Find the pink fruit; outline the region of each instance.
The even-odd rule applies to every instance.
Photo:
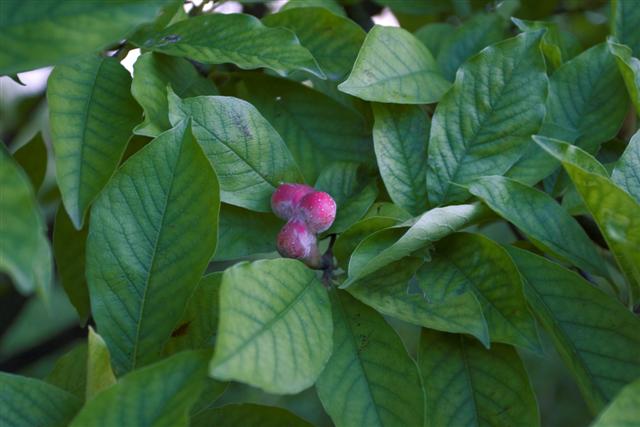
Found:
[[[287,220],[293,217],[297,212],[301,199],[315,190],[311,187],[303,184],[289,183],[283,183],[274,192],[271,199],[272,210],[279,218]]]
[[[300,202],[299,208],[301,216],[313,233],[319,233],[329,229],[335,220],[336,212],[336,204],[332,197],[327,193],[323,192],[313,192],[304,196]]]
[[[295,218],[290,220],[282,229],[277,237],[277,250],[283,257],[299,259],[304,261],[308,265],[314,267],[319,263],[320,259],[317,246],[317,240],[315,234],[311,232],[306,224],[300,219]]]

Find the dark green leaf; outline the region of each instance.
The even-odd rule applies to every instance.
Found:
[[[175,0],[99,0],[88,2],[79,2],[75,0],[42,0],[38,1],[10,1],[2,3],[2,20],[0,20],[0,46],[4,46],[0,52],[0,75],[24,71],[59,63],[86,54],[102,50],[119,41],[139,25],[152,20],[162,7]]]
[[[625,386],[609,405],[603,411],[593,425],[593,427],[632,427],[637,424],[640,419],[640,379],[637,380]]]
[[[424,407],[424,398],[420,379],[415,362],[410,358],[401,340],[391,326],[387,324],[383,317],[374,310],[359,302],[343,291],[336,290],[331,293],[334,328],[334,346],[333,353],[317,382],[316,386],[319,397],[336,426],[359,426],[390,425],[419,426],[423,425]]]
[[[185,121],[161,135],[130,158],[112,179],[93,206],[87,246],[87,274],[93,313],[99,331],[109,348],[116,373],[121,374],[157,359],[162,348],[182,315],[187,303],[216,247],[219,204],[218,181],[207,159],[191,134],[189,123]]]
[[[504,173],[518,160],[526,148],[532,133],[537,131],[545,113],[544,102],[547,92],[547,80],[543,58],[539,48],[542,32],[526,32],[518,36],[493,45],[467,61],[459,73],[452,89],[439,104],[433,117],[429,145],[429,158],[427,176],[427,185],[430,202],[437,205],[467,198],[463,189],[451,185],[455,183],[465,184],[480,176]]]
[[[388,104],[373,104],[375,120],[373,131],[374,146],[379,170],[391,199],[398,205],[415,215],[419,214],[425,211],[427,207],[426,169],[427,164],[426,157],[430,120],[426,114],[420,107]]]
[[[84,401],[86,392],[87,366],[87,345],[85,341],[73,347],[70,351],[66,353],[57,359],[51,371],[44,380],[48,383],[68,392],[77,397],[80,401]]]
[[[455,27],[449,23],[435,22],[426,25],[417,30],[414,34],[428,49],[436,59],[437,58],[441,49],[448,37],[455,32]]]
[[[343,232],[339,234],[333,247],[333,253],[341,267],[346,270],[349,258],[360,242],[373,233],[386,228],[396,225],[400,221],[396,218],[384,216],[373,216],[366,217],[351,226]]]
[[[432,301],[421,291],[411,291],[410,283],[417,269],[423,264],[423,260],[413,257],[407,257],[399,261],[395,262],[380,270],[374,275],[369,276],[353,284],[347,289],[349,293],[364,303],[372,307],[381,313],[413,324],[443,331],[466,333],[474,336],[480,340],[485,346],[489,347],[489,334],[480,303],[472,292],[467,292],[448,298],[444,301]]]
[[[480,204],[471,204],[469,205],[456,205],[432,209],[422,215],[411,220],[393,227],[381,230],[364,239],[356,248],[349,263],[349,280],[342,287],[346,287],[355,281],[368,275],[383,267],[410,255],[420,249],[427,247],[436,241],[452,233],[469,225],[484,215],[486,211]]]
[[[640,8],[635,0],[612,0],[611,7],[611,31],[617,40],[631,48],[635,57],[640,57],[640,32],[637,30],[640,26]]]
[[[619,70],[627,87],[627,91],[632,102],[636,109],[637,114],[640,115],[640,61],[638,58],[632,57],[631,49],[627,46],[613,42],[613,40],[609,39],[608,44],[610,52],[614,55]]]
[[[56,67],[50,77],[47,92],[49,107],[52,137],[56,163],[57,180],[65,207],[76,229],[82,228],[85,212],[113,174],[123,154],[133,128],[140,118],[140,110],[130,93],[131,77],[116,58],[96,56],[77,61],[69,65],[61,65]]]
[[[617,69],[617,65],[606,44],[602,43],[589,49],[561,66],[555,71],[550,80],[549,96],[546,101],[547,114],[539,134],[568,141],[590,152],[595,152],[600,144],[613,138],[617,133],[628,110],[628,99],[624,83]],[[509,176],[533,184],[551,173],[557,166],[557,162],[533,142],[529,140],[527,150],[522,157],[509,172]]]
[[[195,403],[203,386],[206,375],[206,364],[209,352],[183,352],[157,363],[135,371],[121,378],[118,383],[95,396],[95,398],[87,403],[73,420],[69,427],[120,427],[134,420],[136,426],[173,427],[188,426],[188,409]]]
[[[325,77],[310,52],[302,46],[292,32],[284,28],[267,28],[255,17],[243,14],[210,14],[188,19],[174,24],[157,33],[152,38],[137,38],[132,41],[142,48],[174,56],[185,57],[208,64],[232,63],[243,69],[269,68],[283,75],[296,70],[304,70],[321,78]]]
[[[9,154],[6,150],[4,144],[0,144],[0,210],[2,218],[0,224],[0,271],[5,272],[11,276],[18,290],[24,294],[29,294],[35,291],[46,301],[51,288],[52,268],[51,250],[45,234],[46,226],[41,215],[30,180],[14,159]]]
[[[249,403],[244,403],[240,404],[232,404],[216,408],[209,409],[195,416],[191,420],[190,427],[210,427],[214,425],[217,427],[285,427],[311,427],[312,425],[286,410],[281,408],[269,406],[265,406]]]
[[[323,7],[335,14],[341,16],[346,17],[345,11],[341,5],[337,0],[290,0],[282,7],[281,11],[284,11],[296,8],[319,7]]]
[[[210,366],[210,372],[216,379],[241,381],[269,392],[278,394],[297,393],[312,385],[320,374],[331,354],[332,340],[331,308],[327,292],[317,278],[315,272],[306,268],[300,261],[288,259],[276,259],[237,264],[225,271],[220,291],[220,315],[215,354]]]
[[[469,191],[474,195],[480,198],[494,211],[518,227],[543,251],[550,252],[572,263],[581,268],[604,277],[608,277],[608,273],[602,259],[596,250],[594,245],[575,219],[570,216],[552,197],[543,192],[508,178],[496,176],[481,177],[469,186]]]
[[[0,372],[0,424],[4,426],[17,427],[65,427],[81,407],[81,401],[73,395],[50,384],[38,380],[16,375]]]
[[[266,76],[252,76],[241,79],[239,95],[255,105],[258,109],[282,137],[302,171],[305,179],[312,184],[322,171],[336,161],[347,161],[360,162],[373,160],[371,145],[371,129],[360,114],[325,95],[304,85],[283,79]]]
[[[48,156],[47,149],[41,133],[38,133],[26,144],[21,147],[13,153],[13,157],[23,169],[29,178],[36,194],[42,183],[46,173]]]
[[[366,35],[362,28],[351,20],[334,14],[327,9],[319,7],[307,7],[285,10],[265,17],[262,21],[267,27],[284,27],[294,32],[302,45],[310,51],[324,73],[330,80],[342,80],[350,70],[358,54],[359,49],[364,41]]]
[[[185,350],[191,350],[212,348],[215,340],[218,322],[219,308],[219,291],[223,273],[218,272],[204,276],[200,281],[191,297],[184,313],[172,333],[164,349],[165,353],[172,354]]]
[[[542,29],[546,30],[541,41],[541,47],[552,68],[555,69],[571,58],[578,54],[581,50],[579,43],[570,33],[563,32],[556,23],[544,21],[530,21],[513,18],[511,19],[521,31],[534,31]]]
[[[217,95],[218,91],[213,82],[201,76],[190,62],[186,59],[149,52],[142,55],[138,58],[134,66],[134,77],[131,86],[131,92],[133,96],[143,108],[145,117],[143,122],[136,127],[135,132],[139,134],[154,137],[171,127],[168,114],[167,88],[168,84],[179,97],[190,97],[202,95]]]
[[[236,259],[256,254],[274,252],[276,248],[276,238],[284,222],[270,213],[260,213],[247,210],[230,205],[221,204],[219,232],[219,243],[214,259],[220,261]]]
[[[631,286],[629,294],[629,300],[634,302],[640,298],[640,214],[640,205],[627,193],[610,180],[606,171],[595,159],[579,148],[564,142],[539,136],[533,136],[537,143],[550,154],[562,162],[565,169],[573,182],[587,209],[594,218],[607,243]]]
[[[624,385],[640,376],[640,324],[640,320],[609,296],[574,273],[552,262],[524,250],[512,247],[508,249],[525,281],[525,292],[528,300],[543,326],[551,336],[556,347],[564,361],[575,377],[581,391],[592,410],[596,412],[615,396]]]
[[[288,149],[278,134],[251,104],[236,98],[217,96],[201,96],[182,100],[174,94],[169,94],[170,120],[174,125],[190,116],[193,122],[193,133],[205,154],[215,169],[220,181],[220,195],[222,201],[249,209],[264,212],[271,212],[270,199],[276,187],[283,182],[296,182],[300,180],[300,173]]]
[[[637,131],[631,139],[624,152],[618,161],[614,169],[611,177],[612,181],[622,188],[635,198],[635,199],[640,204],[640,131]]]
[[[369,32],[361,48],[352,70],[347,80],[338,86],[341,91],[365,100],[386,103],[415,104],[424,104],[437,102],[450,87],[429,50],[413,35],[401,28],[385,27],[376,25]]]
[[[448,298],[457,296],[468,291],[473,292],[482,306],[489,330],[489,335],[492,342],[500,342],[514,345],[534,351],[541,350],[534,319],[529,312],[524,296],[522,281],[516,268],[506,251],[498,244],[480,234],[456,233],[437,243],[431,260],[423,265],[417,273],[417,277],[420,287],[428,299],[445,302]]]
[[[89,293],[85,277],[86,243],[88,232],[88,223],[80,231],[76,230],[62,205],[60,205],[56,215],[53,233],[53,250],[57,269],[61,283],[69,299],[78,313],[81,323],[85,324],[90,314],[90,308]]]
[[[445,78],[451,81],[455,79],[457,70],[467,59],[487,46],[497,42],[503,39],[504,31],[506,26],[502,18],[496,14],[480,14],[473,17],[459,27],[449,33],[439,48],[439,52],[436,58]]]
[[[426,427],[486,426],[539,426],[540,422],[536,400],[524,367],[516,351],[510,346],[498,344],[492,345],[489,351],[476,342],[462,335],[447,334],[423,329],[418,352],[418,362],[427,396]]]
[[[359,174],[359,165],[354,163],[344,162],[336,162],[324,170],[319,177],[315,184],[316,189],[329,193],[333,198],[337,205],[336,219],[330,229],[325,232],[325,234],[336,233],[340,233],[362,218],[376,199],[378,192],[375,181],[371,181]]]

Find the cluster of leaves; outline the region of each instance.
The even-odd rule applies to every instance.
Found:
[[[59,198],[51,246],[35,194],[42,183],[46,152],[40,135],[16,152],[0,149],[1,270],[8,274],[20,292],[50,299],[54,263],[63,288],[83,323],[91,320],[88,339],[60,359],[44,381],[0,372],[0,424],[12,426],[231,425],[307,425],[306,421],[280,408],[245,403],[218,407],[216,402],[230,380],[277,394],[295,394],[313,386],[326,412],[336,426],[384,426],[540,425],[539,409],[520,354],[542,352],[540,331],[548,335],[601,427],[640,419],[640,321],[634,311],[640,302],[640,132],[636,132],[640,103],[640,8],[634,0],[615,0],[590,7],[609,14],[610,36],[576,39],[562,19],[528,20],[531,9],[560,8],[576,2],[461,1],[378,1],[393,10],[407,29],[369,25],[368,2],[323,0],[292,1],[260,20],[250,14],[216,14],[217,3],[204,2],[187,14],[178,0],[94,1],[3,1],[0,26],[0,74],[7,75],[54,64],[46,92]],[[336,221],[321,237],[334,262],[322,274],[275,254],[275,235],[283,223],[270,213],[269,198],[280,182],[305,182],[331,194],[339,205]],[[420,342],[409,352],[389,321],[416,326]],[[131,77],[119,61],[132,48],[142,49]],[[121,39],[114,55],[104,53]],[[507,227],[497,238],[490,229]]]

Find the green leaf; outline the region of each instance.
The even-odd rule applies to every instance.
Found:
[[[0,75],[20,72],[58,63],[104,49],[126,37],[137,26],[154,18],[161,8],[172,0],[148,0],[114,1],[99,0],[90,2],[79,2],[75,0],[42,0],[37,2],[29,1],[19,1],[3,2],[2,11],[3,18],[0,22],[0,45],[4,47],[0,53]]]
[[[239,83],[239,96],[252,103],[277,131],[282,137],[300,168],[307,182],[314,182],[322,171],[336,161],[373,162],[370,126],[360,114],[325,95],[302,84],[279,78],[267,76],[246,76]]]
[[[634,0],[612,0],[611,7],[611,33],[615,36],[617,40],[631,48],[635,57],[640,57],[640,36],[638,29],[640,26],[640,10]]]
[[[411,213],[416,215],[425,211],[427,206],[426,171],[426,158],[430,120],[426,114],[420,107],[412,106],[386,104],[373,104],[375,120],[373,131],[374,146],[379,170],[391,199],[397,204]]]
[[[487,46],[497,42],[503,39],[505,24],[502,18],[496,14],[478,14],[467,21],[462,25],[449,33],[439,48],[439,52],[436,58],[445,78],[451,81],[455,79],[457,70],[467,59]]]
[[[525,281],[525,293],[530,304],[543,326],[551,336],[560,355],[574,376],[583,395],[593,411],[598,412],[626,384],[640,376],[640,354],[637,350],[640,346],[640,320],[609,296],[574,273],[552,262],[524,250],[510,247],[509,251]]]
[[[580,44],[571,33],[564,32],[560,29],[559,25],[553,22],[541,21],[534,21],[522,20],[514,17],[510,20],[522,31],[534,31],[542,29],[546,30],[541,41],[541,48],[553,69],[557,68],[576,55],[581,51]]]
[[[62,205],[59,205],[56,215],[53,232],[53,249],[56,266],[62,285],[70,301],[75,308],[82,324],[86,323],[91,311],[90,307],[89,292],[85,275],[86,255],[86,243],[88,232],[87,223],[80,231],[76,230]]]
[[[535,141],[550,154],[561,162],[574,184],[586,207],[595,220],[608,245],[631,286],[629,300],[634,302],[640,298],[640,214],[640,205],[627,193],[610,180],[606,171],[594,158],[579,148],[558,140],[538,136],[534,136]]]
[[[226,204],[221,205],[219,232],[219,244],[213,260],[219,261],[232,260],[256,254],[274,252],[276,248],[276,238],[284,223],[272,214],[254,212]]]
[[[188,409],[195,403],[204,384],[208,352],[183,352],[157,363],[135,371],[121,378],[118,383],[100,393],[85,405],[71,423],[69,427],[82,427],[90,425],[94,427],[117,427],[134,420],[136,425],[141,427],[148,426],[161,427],[188,426]]]
[[[469,225],[484,215],[486,211],[480,204],[471,204],[467,205],[456,205],[432,209],[420,216],[397,226],[381,230],[364,239],[356,248],[349,263],[349,279],[342,287],[346,287],[357,280],[370,274],[381,268],[410,255],[420,249],[427,247],[436,241],[452,233]]]
[[[456,426],[539,426],[540,422],[536,400],[526,371],[516,351],[510,346],[499,344],[492,345],[490,351],[463,335],[448,334],[422,329],[418,354],[418,365],[420,369],[427,397],[426,420],[425,426],[433,427]]]
[[[0,271],[10,275],[18,290],[25,295],[35,291],[47,302],[51,286],[52,268],[51,250],[45,233],[46,228],[37,203],[34,192],[28,177],[13,158],[8,154],[3,143],[0,147],[0,209],[2,216],[0,226]]]
[[[435,60],[427,48],[415,36],[403,29],[376,25],[368,33],[347,80],[338,86],[341,91],[368,101],[405,104],[425,104],[437,102],[451,85],[443,76]]]
[[[519,273],[506,251],[498,244],[488,238],[478,234],[464,233],[455,233],[437,243],[431,260],[423,265],[417,273],[418,284],[428,299],[445,301],[452,296],[456,296],[467,291],[473,292],[482,306],[489,330],[491,341],[515,345],[533,351],[541,351],[541,348],[534,319],[529,312],[523,292],[523,286]]]
[[[439,104],[433,117],[428,153],[427,187],[431,203],[435,205],[466,199],[465,191],[451,183],[465,184],[480,176],[491,174],[503,174],[517,161],[525,150],[531,134],[537,131],[545,113],[544,103],[547,93],[547,82],[544,61],[538,45],[543,32],[526,32],[518,36],[493,45],[468,60],[459,71],[453,87]]]
[[[134,75],[131,87],[131,93],[144,110],[145,120],[134,129],[136,134],[154,137],[171,127],[168,114],[167,88],[168,84],[179,97],[189,97],[201,95],[218,95],[217,89],[212,81],[201,76],[192,64],[187,59],[149,52],[140,56],[134,64]]]
[[[619,159],[612,173],[611,179],[615,183],[629,194],[634,197],[637,202],[640,203],[640,129],[632,137],[625,150]]]
[[[440,51],[445,42],[456,29],[453,25],[443,22],[436,22],[427,24],[415,31],[414,36],[420,40],[428,49],[435,59],[440,53]]]
[[[219,293],[222,277],[222,272],[216,272],[203,277],[198,284],[191,298],[181,319],[173,331],[170,338],[163,351],[167,354],[173,354],[180,351],[212,348],[215,341],[219,312]]]
[[[220,315],[215,354],[210,366],[210,374],[217,379],[241,381],[270,393],[283,394],[297,393],[311,386],[320,374],[331,354],[332,340],[331,308],[327,292],[317,278],[315,272],[306,268],[300,261],[288,259],[275,259],[237,264],[225,271],[220,291]]]
[[[594,245],[577,221],[573,218],[549,195],[541,191],[508,178],[496,176],[488,176],[477,179],[469,187],[469,191],[474,195],[480,198],[493,210],[507,220],[515,225],[527,235],[535,245],[545,252],[550,252],[572,263],[581,268],[604,277],[608,277],[608,273],[602,259],[596,250]]]
[[[0,424],[13,427],[65,427],[81,407],[81,401],[73,395],[52,385],[36,379],[0,372]]]
[[[190,410],[190,417],[191,421],[189,425],[193,427],[193,419],[202,412],[207,412],[226,390],[229,384],[226,382],[221,382],[210,378],[206,378],[205,384],[204,388],[200,394],[199,398]]]
[[[624,387],[611,403],[607,406],[594,423],[592,427],[634,427],[640,418],[640,379],[638,379]]]
[[[383,216],[370,216],[362,219],[351,226],[343,232],[339,234],[333,247],[333,253],[341,267],[345,270],[348,264],[349,258],[360,242],[373,233],[386,228],[391,227],[400,221],[396,218]]]
[[[87,275],[94,319],[102,336],[109,348],[116,373],[121,374],[156,360],[162,348],[182,315],[187,303],[216,248],[219,205],[218,184],[216,176],[204,154],[191,135],[189,122],[185,121],[161,135],[130,158],[112,179],[93,206],[87,246]]]
[[[490,343],[487,325],[482,312],[482,307],[473,292],[467,292],[448,298],[444,301],[432,301],[421,291],[412,291],[410,284],[418,268],[423,264],[423,260],[415,257],[408,257],[382,268],[374,275],[369,276],[356,282],[347,289],[349,293],[359,300],[375,309],[381,313],[420,326],[450,332],[466,333],[476,337],[487,347]]]
[[[86,392],[87,372],[87,346],[86,342],[82,342],[73,347],[70,351],[64,354],[56,360],[52,370],[44,380],[48,383],[68,392],[75,396],[82,401],[84,401]]]
[[[99,392],[112,386],[116,383],[116,378],[112,370],[109,351],[102,337],[95,332],[90,326],[89,328],[87,354],[86,389],[86,400],[89,401],[95,397]]]
[[[14,158],[28,176],[36,194],[40,188],[44,179],[47,167],[47,163],[48,157],[47,148],[41,133],[38,133],[26,144],[21,147],[12,154]]]
[[[253,69],[265,67],[284,75],[296,70],[303,70],[321,78],[325,78],[312,55],[305,47],[301,46],[295,35],[285,28],[267,28],[254,16],[243,14],[212,14],[199,16],[175,23],[147,39],[137,38],[131,40],[141,48],[173,56],[184,57],[208,64],[232,63],[243,69]]]
[[[623,81],[617,69],[617,65],[606,44],[602,43],[587,50],[561,66],[555,71],[550,80],[549,96],[546,101],[547,114],[539,134],[568,141],[590,152],[595,152],[600,144],[613,138],[617,133],[628,110],[628,99]],[[557,167],[557,162],[533,142],[529,141],[527,151],[508,173],[510,177],[532,184],[545,177]]]
[[[424,407],[424,397],[420,379],[415,362],[410,358],[400,338],[383,317],[374,310],[359,302],[343,291],[336,290],[331,293],[333,318],[334,347],[332,355],[317,382],[316,387],[320,400],[336,426],[355,426],[392,425],[419,426],[423,425]]]
[[[396,205],[392,203],[388,202],[376,202],[370,208],[365,215],[365,219],[366,218],[377,216],[384,216],[388,217],[393,218],[399,221],[408,221],[412,219],[412,216],[408,212]]]
[[[65,207],[76,229],[82,228],[85,214],[89,206],[112,176],[120,161],[134,126],[140,120],[140,110],[130,93],[131,77],[116,58],[96,56],[77,61],[72,64],[57,66],[50,77],[47,91],[53,146],[55,155],[57,180]]]
[[[285,10],[265,17],[261,20],[267,27],[284,27],[294,32],[302,45],[309,50],[326,76],[333,80],[341,80],[346,76],[355,60],[366,35],[362,28],[348,18],[339,16],[322,7],[307,7]]]
[[[363,176],[358,164],[347,162],[336,162],[323,171],[316,182],[314,187],[318,190],[329,193],[335,201],[337,206],[336,218],[332,226],[324,234],[340,233],[362,218],[376,199],[378,192],[376,183]]]
[[[276,187],[283,182],[296,182],[300,180],[300,173],[288,149],[278,134],[251,104],[236,98],[219,96],[201,96],[182,100],[170,92],[169,99],[170,120],[174,125],[190,116],[193,123],[193,134],[207,157],[215,169],[220,181],[220,197],[224,202],[260,212],[271,212],[270,199]]]
[[[210,427],[213,422],[216,426],[223,427],[233,427],[237,426],[248,427],[311,427],[312,425],[286,410],[278,407],[265,406],[249,403],[244,403],[240,404],[231,404],[216,408],[209,409],[195,416],[191,420],[190,427]]]
[[[290,0],[279,10],[283,11],[290,10],[296,8],[323,7],[330,11],[336,15],[340,16],[345,17],[347,16],[345,10],[337,0]]]
[[[631,49],[626,45],[615,43],[612,39],[608,39],[608,46],[610,51],[614,56],[620,72],[627,88],[627,91],[632,102],[636,109],[637,115],[640,115],[640,61],[638,58],[632,57]]]

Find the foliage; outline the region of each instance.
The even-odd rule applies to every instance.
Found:
[[[138,0],[9,0],[0,2],[0,102],[0,369],[0,426],[410,426],[638,426],[640,408],[640,10],[635,0],[290,0],[284,5],[257,0],[240,1],[244,13],[222,13],[226,1]],[[283,219],[306,224],[313,241],[313,262],[288,250]],[[296,210],[272,196],[285,182],[329,203],[321,225],[305,195]],[[43,92],[32,95],[19,86],[31,70],[54,65]],[[374,24],[381,16],[397,20],[401,28]]]

